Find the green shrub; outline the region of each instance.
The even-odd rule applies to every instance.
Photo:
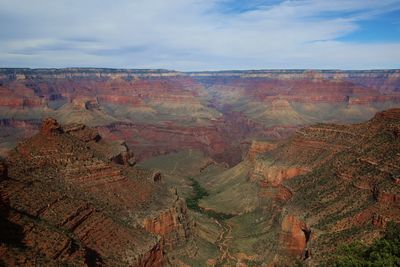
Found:
[[[200,199],[209,195],[207,191],[195,180],[189,176],[189,180],[191,180],[193,189],[193,196],[186,198],[187,207],[192,210],[206,215],[209,217],[219,220],[224,220],[233,217],[233,215],[218,212],[210,210],[205,210],[198,205]]]
[[[396,223],[389,223],[386,230],[385,234],[382,238],[377,240],[369,247],[359,242],[355,242],[341,247],[336,253],[334,266],[341,266],[345,267],[350,266],[361,266],[359,267],[368,266],[400,266],[400,225]]]

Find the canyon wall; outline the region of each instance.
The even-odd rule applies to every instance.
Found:
[[[81,125],[71,125],[63,126],[53,119],[46,119],[37,134],[19,144],[8,156],[5,163],[1,162],[0,169],[2,179],[0,183],[1,209],[0,220],[1,228],[0,257],[4,265],[39,264],[61,265],[65,264],[97,266],[165,266],[168,262],[166,252],[190,239],[190,219],[186,209],[186,203],[162,181],[162,174],[150,170],[134,168],[121,162],[114,163],[109,151],[118,151],[122,143],[114,144],[102,139],[94,130]],[[157,227],[150,226],[155,219]],[[111,146],[117,146],[114,150]]]
[[[400,109],[396,108],[380,112],[366,122],[355,124],[318,124],[298,129],[290,138],[276,142],[264,141],[254,141],[249,145],[247,155],[244,161],[235,166],[216,173],[206,174],[197,178],[210,194],[200,201],[201,208],[236,215],[225,223],[233,226],[229,250],[256,256],[261,260],[254,260],[254,264],[268,263],[274,266],[290,266],[300,262],[312,266],[329,265],[338,247],[356,240],[369,244],[381,236],[388,222],[400,223],[400,164],[400,142]]]
[[[168,264],[168,252],[184,245],[192,238],[193,224],[184,200],[168,188],[161,172],[133,167],[136,163],[156,156],[188,149],[200,150],[217,161],[233,166],[244,158],[245,162],[206,179],[202,184],[211,194],[199,203],[205,208],[237,215],[225,225],[237,223],[252,221],[260,234],[256,238],[233,231],[228,236],[235,241],[245,239],[244,246],[252,253],[255,248],[259,256],[271,261],[291,257],[303,260],[322,262],[333,252],[336,245],[358,238],[368,241],[375,239],[388,221],[399,219],[399,109],[393,109],[373,115],[378,111],[400,106],[400,70],[344,71],[285,70],[210,72],[185,73],[163,70],[61,69],[0,69],[0,152],[8,151],[6,162],[0,164],[1,264],[60,264],[71,262],[77,265],[158,266]],[[52,116],[59,120],[47,120],[40,126],[41,118]]]
[[[390,109],[376,114],[372,119],[365,123],[349,125],[321,124],[300,129],[288,140],[280,144],[276,148],[260,154],[256,159],[250,175],[250,181],[259,183],[259,196],[265,200],[266,207],[270,207],[272,201],[274,206],[272,211],[281,217],[280,226],[275,229],[280,235],[280,247],[283,251],[282,260],[291,255],[298,259],[314,258],[310,264],[320,263],[329,260],[338,245],[354,241],[356,239],[370,242],[380,236],[382,230],[389,221],[400,222],[400,189],[397,182],[400,169],[398,163],[400,159],[399,154],[398,130],[400,125],[400,109]]]
[[[270,70],[248,71],[196,72],[191,73],[163,70],[138,70],[77,68],[63,69],[10,69],[2,68],[0,72],[0,119],[12,121],[37,122],[48,116],[54,117],[63,123],[83,123],[90,126],[101,127],[100,131],[114,138],[127,140],[127,145],[138,151],[136,155],[139,161],[158,155],[177,151],[183,148],[193,148],[198,149],[212,156],[215,160],[227,162],[232,165],[240,161],[246,148],[243,144],[253,139],[267,139],[271,140],[286,138],[302,126],[320,122],[359,122],[369,119],[378,111],[400,105],[400,70],[345,71],[335,70]],[[15,143],[10,136],[0,136],[0,143],[5,148]],[[29,136],[35,132],[30,127],[25,130],[19,126],[18,135]]]

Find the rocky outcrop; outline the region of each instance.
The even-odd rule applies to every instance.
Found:
[[[276,144],[268,142],[252,141],[248,150],[247,157],[248,160],[253,161],[256,159],[257,155],[259,155],[269,151],[275,148],[276,148]]]
[[[384,228],[387,222],[387,221],[384,216],[381,215],[377,213],[375,213],[372,218],[372,225],[377,228]]]
[[[241,189],[250,184],[257,187],[245,195],[247,199],[252,194],[257,195],[259,208],[264,211],[254,222],[257,226],[263,216],[270,218],[263,229],[269,227],[264,241],[256,244],[266,250],[265,257],[278,265],[293,265],[296,260],[307,260],[310,265],[320,265],[327,263],[336,248],[343,244],[358,240],[369,243],[379,237],[389,221],[400,222],[400,218],[398,176],[400,169],[399,161],[400,147],[396,133],[400,123],[400,109],[393,109],[376,114],[370,121],[358,124],[319,124],[298,129],[292,137],[285,141],[278,141],[272,149],[268,146],[263,150],[252,143],[247,159],[241,166],[246,166],[239,173],[247,178],[246,185],[241,179],[234,183],[231,177],[240,176],[234,168],[224,172],[229,174],[219,181],[229,181],[229,188],[218,189],[218,194],[223,194],[228,198],[233,195],[230,189],[237,187]],[[241,237],[234,237],[243,242],[248,241]]]
[[[386,192],[382,190],[377,193],[376,198],[377,202],[384,204],[388,204],[392,206],[396,206],[400,208],[400,194],[396,193],[394,193]]]
[[[108,161],[118,164],[123,165],[135,166],[136,160],[133,153],[126,144],[125,141],[114,141],[110,142],[102,138],[96,129],[86,127],[84,124],[71,124],[63,126],[63,130],[67,133],[87,143],[97,154]]]
[[[10,179],[0,181],[0,195],[4,206],[2,216],[6,229],[18,231],[17,244],[0,243],[0,255],[5,264],[20,264],[24,261],[29,262],[36,258],[39,263],[46,262],[56,265],[68,264],[77,265],[138,266],[162,266],[166,264],[165,250],[170,249],[189,238],[190,226],[185,202],[178,197],[175,192],[170,192],[162,182],[160,173],[115,164],[105,158],[101,149],[107,145],[94,138],[91,130],[79,125],[61,126],[56,120],[48,118],[44,121],[38,134],[19,144],[15,150],[11,152],[7,160]],[[157,221],[154,227],[148,222]],[[25,249],[15,250],[15,245]],[[97,146],[97,150],[90,147]]]
[[[393,178],[400,170],[398,165],[400,148],[393,130],[397,128],[400,123],[400,109],[393,109],[379,113],[367,123],[352,125],[320,125],[306,128],[301,130],[286,144],[270,152],[265,159],[269,161],[279,158],[279,162],[284,159],[287,164],[303,164],[310,168],[309,172],[282,182],[290,189],[294,196],[286,204],[288,210],[295,210],[305,215],[310,226],[321,234],[313,237],[313,247],[319,247],[313,253],[314,258],[321,262],[328,258],[337,245],[352,241],[356,238],[368,242],[374,240],[388,221],[399,221],[400,216],[399,201],[400,189]],[[299,220],[291,217],[285,217],[282,224],[283,236],[281,240],[281,245],[299,254],[304,247],[304,238],[301,234],[301,229],[305,227]],[[292,156],[296,151],[297,157]]]
[[[0,180],[6,179],[8,176],[8,169],[5,161],[1,158],[0,159]]]
[[[48,118],[43,121],[42,126],[40,130],[41,134],[46,135],[48,135],[58,133],[62,133],[63,131],[63,130],[60,124],[53,118]]]
[[[238,164],[248,147],[242,145],[244,141],[255,139],[278,139],[287,138],[299,127],[317,122],[333,121],[342,122],[367,120],[375,112],[386,106],[399,106],[399,70],[363,71],[271,70],[185,73],[165,70],[137,70],[77,68],[59,69],[5,69],[0,69],[0,117],[13,118],[26,121],[42,119],[51,115],[64,123],[84,123],[88,125],[109,128],[116,139],[127,140],[128,147],[134,145],[136,159],[140,161],[153,156],[176,151],[185,148],[199,149],[209,154],[217,161],[224,161],[232,165]],[[134,124],[137,132],[128,133],[121,124]]]
[[[267,186],[277,186],[281,184],[285,180],[290,179],[296,176],[307,173],[309,170],[307,167],[289,166],[269,164],[268,162],[261,161],[257,161],[255,164],[250,177],[250,180],[254,181],[258,181],[262,187]]]
[[[303,221],[299,220],[296,216],[290,215],[286,215],[283,219],[281,225],[281,231],[280,240],[282,248],[288,253],[301,259],[305,259],[311,257],[311,252],[307,245],[310,240],[311,236],[311,231],[307,225]]]
[[[118,123],[100,129],[101,133],[110,139],[119,139],[120,135],[127,137],[126,144],[134,150],[138,161],[180,150],[192,148],[200,150],[212,156],[223,154],[229,147],[227,140],[223,139],[220,133],[220,129],[212,126],[208,127],[185,127],[170,125],[161,126],[155,125],[138,124],[130,123]],[[139,138],[143,142],[136,142]]]
[[[83,124],[70,124],[68,125],[63,126],[63,130],[67,133],[85,142],[91,142],[89,141],[99,142],[101,139],[101,137],[96,129],[88,128]]]
[[[72,101],[72,105],[78,109],[87,109],[85,110],[99,109],[100,107],[100,105],[97,98],[92,99],[90,98],[84,98],[78,97],[80,98],[74,98]]]
[[[109,154],[109,159],[113,162],[117,164],[133,166],[136,164],[136,160],[134,154],[129,148],[126,144],[125,141],[123,141],[118,144],[118,150],[113,153],[110,156]],[[159,177],[161,177],[161,174],[159,174]]]
[[[144,229],[150,232],[161,236],[163,246],[168,249],[172,249],[177,246],[185,244],[191,236],[191,222],[186,205],[184,201],[178,197],[173,206],[174,207],[164,210],[153,217],[148,217],[144,219],[143,224]]]

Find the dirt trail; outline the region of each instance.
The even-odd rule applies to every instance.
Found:
[[[216,220],[215,221],[215,222],[222,230],[218,238],[216,243],[220,252],[219,258],[217,260],[217,265],[220,266],[220,265],[225,266],[235,266],[239,261],[236,257],[231,254],[229,250],[229,243],[232,239],[232,227],[229,223]]]

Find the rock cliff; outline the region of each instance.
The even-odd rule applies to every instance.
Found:
[[[233,227],[229,249],[250,255],[256,255],[263,260],[254,260],[254,264],[265,262],[277,265],[292,265],[299,260],[311,265],[326,264],[339,246],[356,240],[369,243],[378,238],[389,221],[400,223],[400,200],[399,174],[400,148],[399,143],[400,109],[391,109],[377,114],[367,122],[356,124],[318,124],[298,129],[290,139],[274,142],[253,142],[249,147],[249,151],[245,161],[231,168],[215,173],[202,175],[198,179],[210,194],[200,201],[200,207],[236,215],[226,222]]]
[[[300,130],[287,142],[283,143],[276,148],[258,157],[259,164],[267,166],[264,172],[258,172],[258,181],[263,179],[270,182],[262,184],[265,188],[283,186],[291,192],[290,197],[280,204],[281,209],[274,209],[285,215],[282,221],[281,236],[281,246],[285,251],[298,255],[313,255],[315,262],[324,262],[340,243],[350,242],[356,238],[369,242],[377,237],[388,221],[400,222],[400,207],[399,202],[400,190],[396,178],[400,170],[398,165],[400,148],[397,139],[397,133],[400,122],[400,108],[377,113],[369,122],[352,125],[320,125],[308,127]],[[304,172],[297,172],[283,179],[279,179],[282,173],[290,173],[294,166],[308,170]],[[312,233],[312,245],[304,241],[308,233]],[[276,174],[277,165],[281,169],[276,178],[270,181],[271,174]],[[267,194],[261,195],[270,199],[280,194]]]
[[[0,183],[2,231],[11,231],[3,239],[0,246],[1,259],[5,265],[38,264],[55,264],[125,266],[164,266],[168,261],[166,254],[168,250],[190,238],[190,221],[185,202],[177,196],[176,192],[169,190],[163,182],[160,174],[151,171],[113,163],[114,158],[109,158],[109,143],[102,140],[92,129],[77,125],[62,126],[55,119],[45,119],[39,133],[19,144],[7,157],[8,176],[6,165],[1,163],[0,167],[2,179]],[[157,228],[150,225],[153,220],[157,220]]]
[[[49,116],[54,117],[63,124],[78,123],[102,127],[104,132],[111,131],[116,140],[127,140],[128,147],[135,146],[137,160],[141,161],[152,156],[176,151],[188,148],[198,149],[210,154],[216,161],[224,161],[233,166],[241,160],[244,150],[241,144],[252,139],[279,139],[286,138],[301,126],[308,125],[319,122],[359,122],[371,118],[375,112],[400,105],[400,70],[352,71],[326,70],[270,70],[248,71],[206,72],[187,73],[163,70],[86,69],[10,69],[2,68],[0,72],[0,118],[21,121],[37,121]],[[7,138],[0,136],[0,142],[4,148],[12,145]],[[32,129],[22,129],[24,136],[32,135]],[[134,134],[130,133],[129,127],[135,128]]]

